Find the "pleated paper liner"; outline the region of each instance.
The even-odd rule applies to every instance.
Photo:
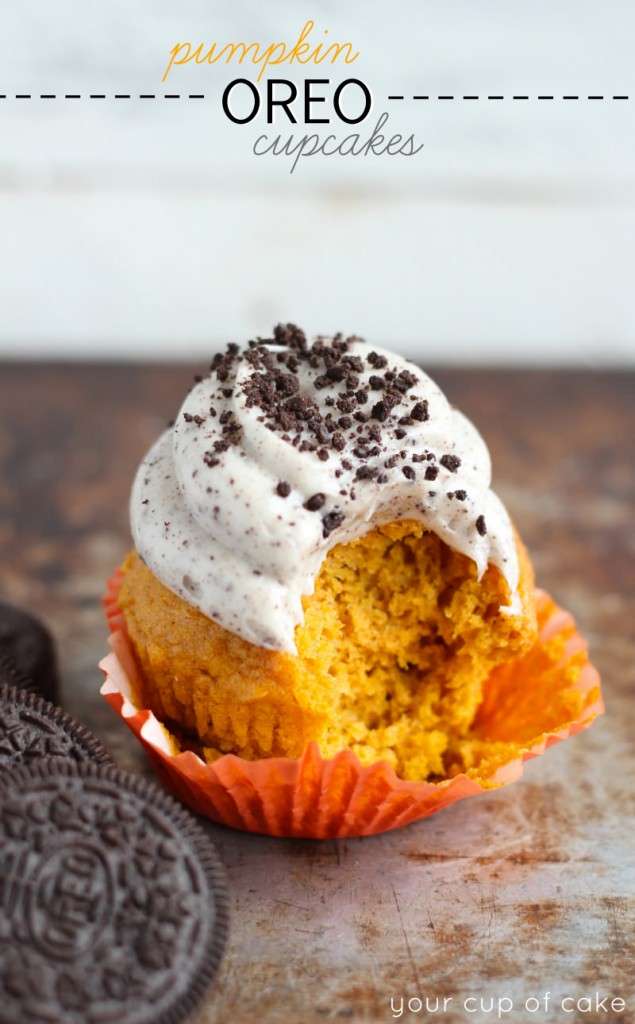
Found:
[[[545,752],[548,747],[587,728],[603,710],[599,676],[588,660],[587,647],[570,614],[558,607],[546,593],[537,590],[539,637],[533,649],[525,656],[495,670],[485,687],[485,696],[473,730],[474,767],[438,783],[401,781],[385,760],[366,767],[347,749],[324,761],[316,743],[310,743],[301,759],[271,758],[249,761],[228,753],[209,765],[192,751],[179,752],[178,742],[149,710],[136,706],[135,694],[140,693],[138,670],[117,601],[121,578],[118,572],[110,582],[104,601],[109,621],[111,653],[99,663],[106,678],[100,692],[141,741],[159,776],[175,795],[197,812],[230,827],[277,836],[317,838],[350,837],[380,833],[430,815],[460,799],[506,785],[522,776],[524,762]]]

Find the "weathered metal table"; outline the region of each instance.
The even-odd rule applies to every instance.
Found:
[[[633,774],[631,764],[635,733],[635,460],[635,374],[480,370],[434,373],[453,401],[477,422],[492,450],[496,485],[531,550],[539,582],[575,614],[603,677],[608,714],[589,730],[527,765],[524,779],[509,788],[455,805],[438,815],[395,833],[357,840],[326,842],[270,839],[206,825],[227,867],[233,907],[231,940],[220,977],[196,1023],[321,1024],[325,1021],[445,1021],[635,1021],[633,862]],[[127,494],[138,459],[179,405],[193,370],[182,367],[0,365],[0,589],[2,596],[27,606],[47,620],[59,644],[65,706],[103,739],[121,765],[143,774],[150,771],[136,742],[99,695],[98,660],[105,650],[106,630],[100,603],[104,581],[128,548]]]

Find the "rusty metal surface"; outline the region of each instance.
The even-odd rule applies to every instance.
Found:
[[[635,557],[634,496],[635,374],[482,370],[434,373],[453,401],[477,422],[491,448],[497,486],[530,549],[540,583],[575,614],[603,677],[608,713],[589,731],[528,764],[524,779],[509,788],[455,805],[433,818],[384,836],[336,842],[288,841],[242,834],[208,824],[227,869],[233,904],[232,935],[223,971],[195,1024],[356,1021],[378,1024],[392,1020],[445,1022],[635,1020],[633,817]],[[105,579],[128,547],[127,498],[133,472],[143,452],[176,409],[193,372],[182,367],[0,365],[0,596],[31,608],[50,625],[60,648],[64,705],[98,734],[124,768],[150,774],[136,742],[98,695],[100,675],[95,665],[105,649],[106,630],[99,601]]]

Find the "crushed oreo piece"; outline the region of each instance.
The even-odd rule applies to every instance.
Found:
[[[388,418],[390,414],[390,407],[385,401],[381,400],[372,407],[371,413],[371,417],[381,422],[385,422]]]
[[[458,456],[450,454],[445,454],[439,459],[440,464],[453,473],[457,471],[461,465],[461,460]]]
[[[427,399],[416,403],[414,407],[411,410],[410,414],[413,420],[421,422],[426,422],[429,418]]]
[[[323,537],[327,538],[336,528],[340,526],[345,519],[344,513],[335,511],[328,514],[322,519],[323,529]]]
[[[325,495],[322,493],[316,493],[307,500],[304,504],[304,508],[311,512],[320,510],[325,503],[326,499]]]
[[[387,358],[384,356],[379,354],[374,351],[372,351],[368,354],[367,359],[368,363],[375,369],[381,369],[387,366]]]

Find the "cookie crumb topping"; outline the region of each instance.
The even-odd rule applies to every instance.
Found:
[[[421,520],[451,546],[474,559],[481,573],[491,560],[505,573],[513,596],[516,568],[514,537],[505,511],[489,489],[490,469],[486,447],[472,424],[453,410],[437,386],[417,366],[390,352],[372,349],[356,336],[318,337],[311,342],[296,324],[279,324],[269,338],[256,338],[242,348],[234,343],[212,358],[207,375],[198,375],[171,430],[162,436],[145,460],[134,487],[132,505],[133,532],[139,553],[165,585],[233,632],[258,645],[294,652],[293,630],[302,617],[301,595],[310,593],[321,562],[331,546],[357,538],[379,523],[408,518]],[[497,529],[487,532],[485,518],[495,520]]]

